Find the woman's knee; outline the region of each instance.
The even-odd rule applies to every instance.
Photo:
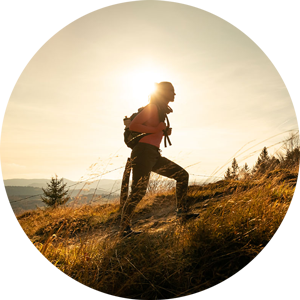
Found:
[[[189,180],[189,173],[184,169],[182,169],[176,174],[176,178],[175,178],[177,182],[188,182]]]

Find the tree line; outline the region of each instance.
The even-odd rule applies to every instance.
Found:
[[[270,156],[268,152],[267,147],[264,147],[259,155],[257,160],[252,169],[248,165],[247,163],[240,167],[235,157],[232,162],[231,167],[228,167],[224,175],[225,180],[235,179],[239,179],[247,177],[260,175],[277,168],[281,168],[286,169],[295,167],[299,168],[300,154],[299,139],[298,132],[286,140],[283,147],[285,151],[277,153],[276,152],[276,156]]]

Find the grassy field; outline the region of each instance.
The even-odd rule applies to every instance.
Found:
[[[268,170],[240,178],[232,178],[201,186],[189,186],[188,198],[193,211],[201,214],[197,219],[183,223],[175,219],[175,189],[163,190],[150,193],[139,203],[133,222],[133,228],[144,230],[141,235],[129,238],[118,238],[118,230],[120,218],[120,208],[118,202],[106,205],[85,205],[78,207],[61,207],[53,209],[30,211],[18,216],[18,220],[28,237],[45,257],[60,270],[81,283],[92,288],[112,295],[137,299],[165,299],[188,295],[207,289],[225,280],[243,268],[260,253],[270,240],[280,225],[287,211],[293,196],[298,176],[298,164],[288,165],[282,163]]]

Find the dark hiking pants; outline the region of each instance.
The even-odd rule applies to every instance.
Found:
[[[186,197],[187,193],[189,176],[188,172],[178,165],[164,157],[162,157],[158,148],[152,145],[144,143],[138,143],[133,149],[131,155],[131,165],[133,174],[132,177],[132,186],[130,195],[125,202],[123,207],[121,224],[121,228],[124,228],[129,225],[135,208],[146,193],[151,171],[163,176],[177,180],[176,181],[176,203],[177,209],[186,210]]]

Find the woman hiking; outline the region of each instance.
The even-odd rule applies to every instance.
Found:
[[[133,131],[147,134],[140,139],[136,146],[133,147],[131,155],[131,167],[133,172],[132,179],[132,186],[130,195],[125,202],[123,206],[120,229],[120,235],[123,236],[140,233],[132,230],[130,224],[135,208],[146,193],[151,171],[160,175],[168,177],[176,180],[176,207],[177,205],[176,215],[178,218],[185,219],[198,216],[198,214],[192,214],[188,213],[187,200],[187,194],[189,175],[187,171],[175,163],[161,156],[160,144],[164,136],[166,137],[171,134],[171,129],[164,122],[166,115],[173,111],[169,106],[169,102],[174,102],[175,93],[173,85],[169,82],[161,82],[156,85],[156,91],[150,97],[150,102],[131,122],[129,129]]]

